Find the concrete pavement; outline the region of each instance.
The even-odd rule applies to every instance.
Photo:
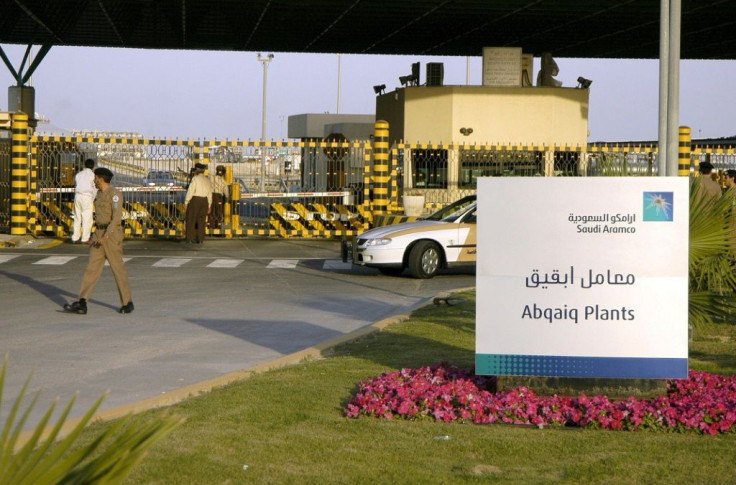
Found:
[[[69,314],[60,309],[64,302],[75,300],[88,249],[53,239],[17,238],[0,251],[0,303],[4,313],[0,329],[0,353],[10,358],[0,418],[4,419],[23,382],[32,371],[31,392],[40,392],[40,400],[26,428],[32,427],[57,395],[63,408],[75,391],[79,393],[70,424],[105,391],[110,392],[97,417],[108,418],[173,402],[266,369],[299,361],[308,355],[317,356],[326,348],[402,318],[440,293],[475,285],[474,273],[457,273],[426,280],[385,277],[376,271],[342,264],[338,242],[308,239],[209,239],[201,249],[191,249],[173,240],[130,240],[123,243],[136,309],[131,315],[118,315],[119,298],[110,271],[106,269],[90,301],[88,315]]]

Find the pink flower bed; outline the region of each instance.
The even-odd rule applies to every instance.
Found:
[[[499,423],[546,426],[570,426],[619,430],[643,430],[692,431],[711,435],[736,432],[736,377],[691,371],[687,380],[668,380],[666,395],[648,399],[629,398],[614,402],[603,396],[539,396],[526,387],[494,393],[488,390],[495,388],[495,378],[474,375],[473,370],[459,369],[453,366],[438,365],[416,369],[404,369],[368,379],[360,383],[360,389],[348,405],[347,416],[355,419],[362,415],[390,419],[425,419],[448,422]]]

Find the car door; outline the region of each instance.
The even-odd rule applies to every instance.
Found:
[[[455,222],[456,229],[454,241],[450,242],[445,249],[448,264],[452,264],[475,263],[476,259],[477,226],[476,221],[476,213],[477,207],[473,205],[473,208],[466,213]]]

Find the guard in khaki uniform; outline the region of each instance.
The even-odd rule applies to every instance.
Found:
[[[211,208],[212,202],[212,185],[209,178],[204,175],[206,165],[197,162],[194,167],[197,174],[192,179],[187,191],[185,198],[186,223],[185,228],[186,244],[193,245],[201,245],[204,240],[206,232],[206,220]]]
[[[74,313],[87,314],[87,302],[102,273],[106,259],[113,273],[119,292],[122,306],[117,312],[122,313],[130,313],[134,310],[129,282],[123,260],[122,244],[123,240],[122,215],[122,207],[123,201],[121,192],[110,184],[113,174],[108,168],[99,168],[94,171],[95,175],[95,184],[99,190],[95,199],[95,222],[96,230],[89,242],[90,246],[89,262],[83,276],[78,301],[64,305],[64,310]]]

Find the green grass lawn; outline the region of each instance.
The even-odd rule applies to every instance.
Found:
[[[468,368],[474,364],[475,292],[471,291],[459,295],[467,301],[459,306],[428,306],[416,311],[409,320],[329,350],[322,358],[262,373],[167,408],[141,414],[141,419],[168,412],[185,417],[187,422],[154,447],[126,483],[144,484],[233,484],[240,483],[347,484],[420,483],[443,484],[472,483],[736,483],[736,435],[706,436],[687,434],[524,427],[504,425],[447,424],[425,421],[388,421],[371,418],[345,419],[345,408],[361,380],[394,369],[435,364],[444,361]],[[691,344],[691,368],[717,373],[736,373],[736,327],[712,326]],[[89,441],[106,423],[91,425],[84,438]]]

